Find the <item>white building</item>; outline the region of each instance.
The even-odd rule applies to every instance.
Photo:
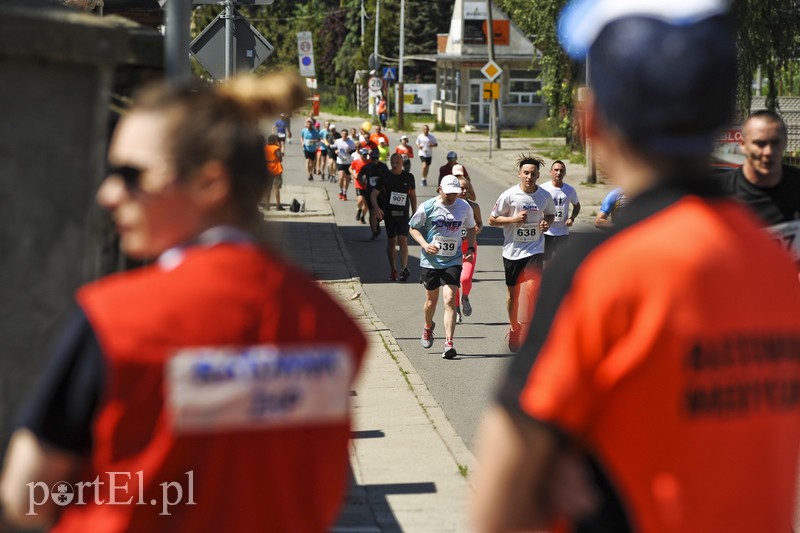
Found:
[[[439,35],[439,44],[436,59],[438,101],[434,102],[433,111],[438,120],[448,124],[455,124],[458,109],[458,125],[488,126],[490,114],[489,99],[484,97],[484,83],[489,82],[480,69],[489,61],[486,32],[487,24],[487,4],[485,0],[456,0],[449,33]],[[541,85],[538,64],[539,53],[518,27],[498,8],[494,6],[492,13],[494,32],[495,61],[503,71],[496,81],[500,84],[499,122],[501,127],[531,126],[546,117],[547,113],[539,92]]]

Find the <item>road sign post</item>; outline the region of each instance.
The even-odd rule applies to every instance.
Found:
[[[189,49],[192,54],[214,79],[223,79],[229,74],[235,74],[236,70],[251,71],[263,63],[273,52],[274,48],[237,10],[233,8],[233,19],[227,20],[223,18],[224,12],[219,15],[191,42]],[[231,40],[229,44],[226,29],[229,20],[232,25]],[[227,57],[228,51],[234,53],[232,62]]]
[[[297,33],[298,51],[300,75],[304,77],[316,77],[313,53],[313,48],[312,33],[307,31]]]

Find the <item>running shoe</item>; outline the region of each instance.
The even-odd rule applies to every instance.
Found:
[[[507,336],[508,340],[508,347],[511,352],[515,353],[519,350],[520,346],[520,330],[509,329]]]
[[[362,224],[363,222],[362,218],[363,219],[361,211],[359,208],[357,208],[355,218],[356,221],[362,220]]]
[[[453,346],[452,341],[445,341],[442,356],[445,359],[453,359],[457,356],[457,352]]]
[[[342,195],[342,200],[346,201],[347,199],[347,195],[348,194],[344,193]]]
[[[309,181],[313,181],[313,176],[310,174],[309,173],[308,180]]]
[[[285,211],[285,208],[281,205],[283,204],[278,203],[276,209],[279,211]]]
[[[398,277],[398,273],[396,270],[392,270],[390,274],[389,280],[392,281],[397,281]]]
[[[461,310],[461,309],[457,307],[456,310],[456,324],[461,324],[463,321]]]
[[[422,180],[422,186],[427,186],[427,181],[424,177]]]
[[[433,333],[435,328],[435,324],[433,321],[430,328],[424,327],[422,335],[420,340],[423,348],[428,349],[433,345],[434,337]]]
[[[472,313],[472,308],[468,296],[462,294],[461,303],[461,308],[464,316],[469,317]]]
[[[343,194],[340,192],[338,195],[338,199],[341,200],[343,199]]]
[[[410,271],[406,266],[401,272],[399,278],[399,280],[403,282],[407,281],[410,275]]]

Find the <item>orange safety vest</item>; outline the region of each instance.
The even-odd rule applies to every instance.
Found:
[[[281,159],[278,156],[279,146],[269,144],[265,146],[265,152],[268,172],[269,171],[272,176],[277,176],[282,174],[283,170]]]

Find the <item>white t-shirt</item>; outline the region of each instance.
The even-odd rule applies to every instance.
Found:
[[[476,227],[472,207],[464,200],[458,197],[452,205],[444,205],[438,195],[422,203],[409,221],[409,226],[418,230],[429,243],[438,242],[440,249],[437,254],[429,254],[422,249],[420,255],[420,267],[435,269],[445,269],[451,266],[462,264],[462,228],[470,229]]]
[[[420,134],[417,139],[416,142],[419,148],[419,157],[432,157],[432,152],[433,148],[429,145],[434,144],[438,144],[438,142],[435,137],[435,136],[429,133],[428,135]]]
[[[552,184],[551,180],[539,186],[543,189],[550,193],[553,199],[556,211],[555,218],[549,229],[545,234],[553,236],[563,236],[569,234],[569,227],[566,226],[566,221],[570,215],[571,207],[579,203],[577,192],[572,186],[566,183],[562,183],[562,187],[557,187]]]
[[[348,165],[352,163],[352,155],[355,149],[355,144],[349,137],[346,141],[340,137],[334,143],[334,147],[337,155],[336,160],[336,164],[346,164]]]
[[[491,216],[512,217],[523,211],[527,211],[527,219],[525,223],[519,224],[507,224],[503,226],[504,236],[503,257],[510,260],[517,260],[544,252],[544,239],[539,224],[545,215],[555,215],[555,208],[552,196],[546,191],[539,187],[532,193],[524,193],[519,184],[502,193],[492,209]]]

